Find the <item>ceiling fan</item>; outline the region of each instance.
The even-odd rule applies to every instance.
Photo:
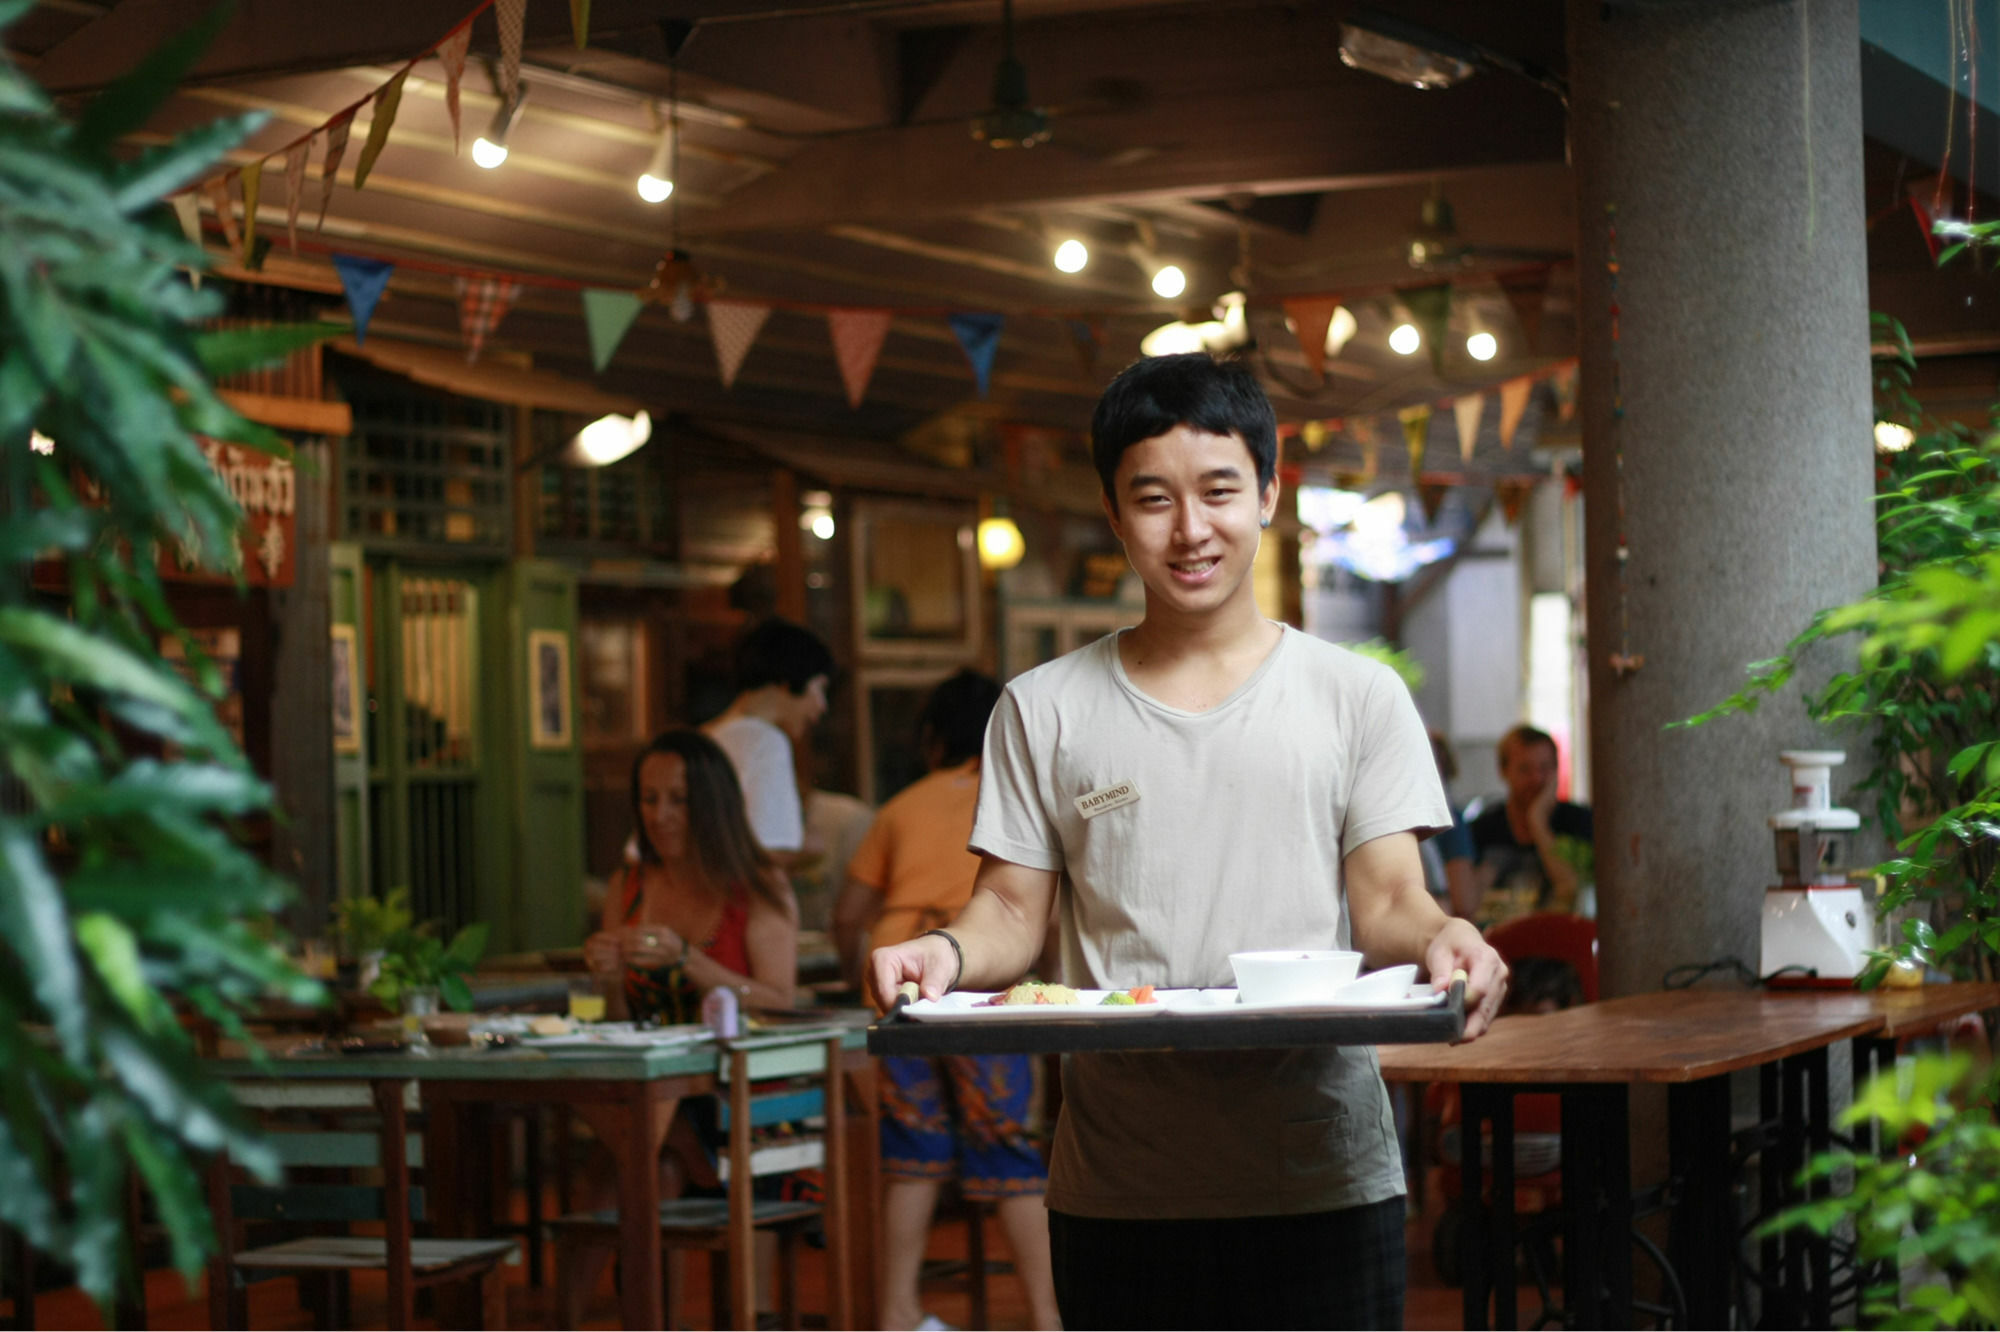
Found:
[[[970,137],[995,149],[1030,148],[1048,141],[1111,165],[1126,165],[1155,155],[1163,149],[1156,145],[1114,148],[1085,140],[1066,127],[1058,137],[1055,122],[1083,115],[1135,108],[1145,100],[1147,90],[1134,80],[1106,76],[1090,81],[1091,101],[1058,106],[1035,106],[1030,99],[1026,67],[1016,55],[1014,43],[1013,0],[1002,0],[1002,55],[994,74],[989,107],[970,118]]]

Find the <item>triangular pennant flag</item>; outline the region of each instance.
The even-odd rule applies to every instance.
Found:
[[[224,235],[226,248],[232,253],[239,252],[241,243],[240,232],[230,194],[229,184],[231,176],[225,175],[212,179],[206,186],[212,211],[216,214]]]
[[[404,83],[409,71],[406,66],[390,79],[375,95],[375,108],[367,136],[356,166],[354,183],[357,190],[362,189],[376,161],[386,144],[398,111]]]
[[[1549,281],[1549,270],[1545,267],[1499,277],[1498,282],[1511,307],[1522,336],[1522,350],[1532,355],[1536,350]]]
[[[1447,484],[1440,482],[1420,481],[1417,486],[1418,497],[1427,524],[1435,524],[1439,512],[1444,499],[1450,488]]]
[[[1324,377],[1326,335],[1339,303],[1337,297],[1310,297],[1282,301],[1283,308],[1292,325],[1307,366],[1316,377]]]
[[[1102,318],[1070,318],[1063,320],[1078,359],[1079,367],[1086,378],[1094,378],[1103,341],[1104,325]]]
[[[587,48],[590,23],[590,0],[570,0],[570,8],[574,45],[579,50]]]
[[[391,262],[365,257],[334,253],[330,258],[339,275],[353,321],[357,346],[364,344],[368,325],[394,269]]]
[[[1409,457],[1410,474],[1413,478],[1421,472],[1427,443],[1428,431],[1433,409],[1428,405],[1421,404],[1400,409],[1397,415],[1401,423]]]
[[[962,313],[948,316],[948,323],[964,351],[974,373],[979,396],[983,399],[987,396],[991,372],[997,352],[998,341],[1004,324],[1003,315],[988,313]]]
[[[518,87],[523,46],[526,0],[496,0],[495,9],[502,57],[499,75],[499,90],[503,103],[512,105]]]
[[[170,201],[184,236],[192,244],[198,246],[202,245],[202,233],[199,215],[200,199],[193,191],[188,191],[171,196]]]
[[[1403,290],[1399,294],[1400,299],[1421,332],[1428,349],[1434,370],[1441,374],[1450,317],[1453,289],[1451,283],[1440,283],[1428,286]]]
[[[749,350],[771,311],[769,305],[729,300],[713,300],[708,303],[707,314],[722,384],[726,389],[730,388]]]
[[[297,221],[303,193],[304,178],[310,152],[311,138],[291,146],[285,153],[285,185],[287,232],[291,251],[295,256],[298,250]]]
[[[1301,441],[1308,453],[1318,453],[1326,444],[1329,432],[1326,422],[1314,419],[1303,422],[1299,431]]]
[[[1566,422],[1574,417],[1577,400],[1578,365],[1572,361],[1557,369],[1549,381],[1557,402],[1559,421]]]
[[[256,218],[261,188],[262,161],[247,164],[240,170],[244,210],[241,253],[243,266],[252,270],[259,265],[252,262],[256,254]]]
[[[1453,409],[1462,461],[1470,462],[1475,451],[1484,402],[1484,394],[1469,394],[1454,400]]]
[[[581,294],[594,369],[602,373],[643,306],[639,296],[631,290],[586,288]]]
[[[1349,419],[1346,427],[1348,432],[1359,446],[1366,447],[1374,445],[1377,437],[1375,420],[1370,417],[1363,416]]]
[[[340,113],[328,123],[326,140],[323,150],[321,199],[316,230],[322,228],[340,164],[350,135],[355,109],[351,108]]]
[[[859,408],[892,319],[889,310],[835,309],[827,312],[829,330],[851,407]]]
[[[1501,478],[1496,484],[1495,493],[1507,525],[1511,527],[1518,522],[1522,508],[1535,483],[1534,478],[1518,477]]]
[[[645,303],[639,293],[628,289],[609,289],[587,288],[581,294],[595,370],[601,372],[606,368]]]
[[[193,246],[200,247],[202,243],[202,233],[199,213],[200,197],[191,190],[170,197],[170,201],[184,235]],[[191,285],[198,290],[202,279],[202,268],[197,264],[188,268]]]
[[[1522,377],[1502,383],[1499,389],[1500,405],[1499,436],[1503,449],[1511,449],[1514,437],[1529,400],[1534,381],[1529,377]]]
[[[445,103],[453,133],[454,153],[459,151],[461,136],[461,82],[468,51],[472,24],[469,18],[439,43],[436,53],[446,77]]]
[[[1358,489],[1374,481],[1379,472],[1379,443],[1372,431],[1358,438],[1362,459],[1362,469],[1359,475],[1360,486],[1345,487],[1349,489]]]
[[[458,277],[456,283],[460,307],[461,332],[467,346],[467,364],[476,361],[488,336],[502,320],[518,290],[518,284],[512,280],[489,277],[470,279]]]

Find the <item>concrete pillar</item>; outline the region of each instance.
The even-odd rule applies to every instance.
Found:
[[[1816,609],[1850,600],[1873,584],[1875,560],[1857,0],[1710,0],[1643,8],[1570,0],[1573,159],[1579,192],[1579,315],[1587,522],[1587,611],[1601,946],[1607,995],[1655,990],[1668,967],[1734,956],[1756,967],[1761,893],[1774,874],[1765,817],[1787,802],[1776,751],[1834,739],[1809,723],[1795,688],[1754,714],[1686,732],[1661,730],[1736,691],[1747,663],[1775,655]],[[1621,677],[1610,661],[1627,640],[1644,665]],[[1622,386],[1623,416],[1614,416],[1614,383]],[[1614,220],[1618,274],[1608,272]],[[1620,582],[1620,535],[1630,553]]]

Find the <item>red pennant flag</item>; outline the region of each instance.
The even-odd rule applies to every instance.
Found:
[[[1507,525],[1511,527],[1518,522],[1523,505],[1535,486],[1534,477],[1505,477],[1496,482],[1495,493]]]
[[[460,277],[455,280],[459,300],[462,335],[467,345],[467,363],[476,361],[488,336],[502,320],[518,290],[518,285],[510,280],[487,277],[471,279]]]
[[[1499,425],[1499,433],[1503,449],[1511,449],[1513,440],[1528,403],[1533,385],[1533,380],[1527,376],[1502,383],[1499,390],[1501,409]]]
[[[707,314],[721,378],[725,390],[730,388],[751,346],[771,312],[769,305],[729,300],[713,300],[708,303]]]
[[[459,150],[461,135],[461,110],[460,87],[471,35],[471,21],[467,20],[443,40],[435,50],[446,77],[446,107],[453,132],[454,154]]]
[[[1577,402],[1578,366],[1573,360],[1559,368],[1551,377],[1550,382],[1557,401],[1558,419],[1566,423],[1574,417]]]
[[[326,142],[323,150],[321,202],[316,230],[323,228],[324,220],[337,176],[339,165],[345,151],[357,107],[345,110],[328,123]]]
[[[851,408],[858,408],[861,404],[892,319],[890,311],[861,309],[836,309],[827,311],[829,330]]]
[[[1339,303],[1336,297],[1308,297],[1282,301],[1284,310],[1292,325],[1308,368],[1318,377],[1324,377],[1326,335]]]
[[[1502,275],[1498,282],[1511,307],[1522,335],[1522,349],[1531,355],[1537,346],[1549,281],[1549,269],[1539,268],[1525,272]]]
[[[499,90],[504,103],[511,104],[518,88],[523,46],[526,0],[496,0],[495,10],[500,40],[502,60],[499,75]]]
[[[1435,523],[1443,501],[1450,488],[1446,483],[1431,481],[1420,481],[1417,486],[1418,497],[1427,523],[1431,524]]]

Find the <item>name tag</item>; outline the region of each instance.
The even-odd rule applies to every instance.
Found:
[[[1128,780],[1077,797],[1074,803],[1080,815],[1087,820],[1136,802],[1140,797],[1135,783]]]

